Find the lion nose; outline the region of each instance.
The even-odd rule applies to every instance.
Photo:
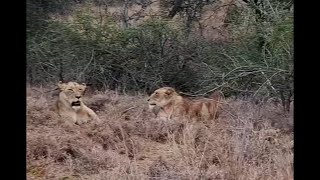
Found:
[[[82,97],[78,95],[77,94],[76,98],[79,99]]]

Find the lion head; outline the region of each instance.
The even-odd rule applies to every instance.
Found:
[[[85,92],[86,88],[87,87],[85,83],[79,84],[75,82],[62,83],[61,80],[58,84],[58,87],[60,91],[59,95],[59,99],[62,99],[68,104],[72,107],[82,106],[81,105],[83,101],[82,98]]]
[[[155,107],[156,106],[160,107],[164,107],[171,103],[172,103],[173,99],[174,100],[178,97],[180,97],[177,92],[176,92],[174,88],[168,87],[163,87],[154,91],[150,96],[147,101],[148,101],[149,107],[151,109]]]

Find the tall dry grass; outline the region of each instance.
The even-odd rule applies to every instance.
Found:
[[[100,125],[93,122],[79,126],[66,124],[53,112],[48,108],[53,104],[55,97],[50,93],[40,93],[46,91],[45,89],[27,88],[27,179],[34,179],[134,179],[148,179],[152,180],[165,179],[180,179],[191,180],[198,179],[255,180],[259,179],[272,180],[293,179],[293,146],[292,115],[283,114],[276,105],[272,104],[255,105],[249,102],[238,100],[229,100],[228,102],[231,108],[225,110],[213,125],[195,124],[187,124],[177,121],[163,121],[155,119],[152,114],[148,112],[145,100],[147,96],[141,95],[132,96],[126,95],[120,95],[114,91],[90,93],[85,100],[88,106],[95,110],[103,121]]]

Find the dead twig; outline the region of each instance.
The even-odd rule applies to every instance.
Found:
[[[121,112],[121,116],[122,115],[129,111],[130,110],[137,108],[137,106],[133,106],[133,107],[128,108],[125,110]]]

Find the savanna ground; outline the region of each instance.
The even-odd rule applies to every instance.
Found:
[[[274,180],[286,180],[293,179],[293,114],[286,114],[281,110],[281,106],[273,103],[268,103],[257,105],[250,101],[227,99],[230,108],[224,110],[222,114],[213,125],[206,126],[202,124],[183,124],[177,121],[159,121],[147,110],[146,95],[141,94],[131,95],[121,94],[114,91],[98,92],[89,92],[85,98],[86,104],[96,112],[103,121],[100,125],[93,122],[79,126],[66,124],[49,108],[54,102],[57,95],[44,88],[27,87],[27,179],[148,179],[153,180],[178,179],[247,180],[253,179]]]

